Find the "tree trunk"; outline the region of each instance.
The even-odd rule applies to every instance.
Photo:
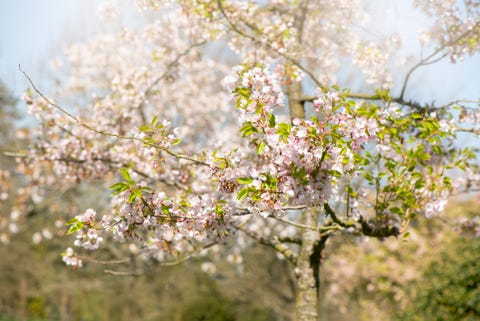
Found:
[[[303,229],[301,237],[302,239],[301,249],[297,261],[295,270],[296,290],[296,321],[318,321],[318,307],[319,306],[318,295],[319,283],[318,278],[320,261],[314,258],[318,242],[319,235],[317,231],[307,229]],[[300,100],[302,89],[300,82],[294,82],[287,87],[290,116],[292,120],[296,118],[305,119],[305,114],[304,107]],[[302,215],[302,224],[315,227],[317,226],[318,213],[316,209],[306,209]]]
[[[317,321],[319,308],[319,273],[321,254],[328,236],[321,237],[317,230],[303,229],[301,235],[302,243],[295,270],[296,290],[296,321]],[[302,90],[302,86],[300,82],[293,82],[287,88],[290,116],[292,120],[296,118],[305,119],[305,112],[304,107],[301,101]],[[313,227],[317,227],[318,223],[318,208],[311,208],[306,210],[302,214],[302,224]]]
[[[319,309],[319,273],[321,254],[326,241],[327,237],[321,237],[317,230],[303,229],[301,236],[302,241],[300,253],[297,258],[295,271],[296,289],[296,321],[318,321]],[[287,86],[287,91],[290,115],[292,122],[294,118],[305,119],[305,110],[301,99],[303,92],[301,82],[294,81]],[[305,22],[308,10],[308,0],[298,2],[298,12],[295,18],[294,25],[297,31],[296,43],[301,47],[304,22]],[[306,210],[302,214],[302,224],[313,227],[317,227],[318,221],[318,208],[311,208]],[[286,65],[287,69],[293,64],[292,61],[287,61]]]
[[[318,321],[318,309],[319,303],[318,298],[319,280],[318,278],[320,261],[316,259],[315,251],[318,241],[318,232],[307,229],[302,230],[302,241],[301,250],[297,260],[297,265],[295,271],[296,287],[296,321]],[[303,224],[311,226],[316,226],[317,220],[317,213],[316,209],[308,209],[303,214]]]

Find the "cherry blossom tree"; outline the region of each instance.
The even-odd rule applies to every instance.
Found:
[[[24,97],[29,110],[40,121],[32,147],[17,154],[18,169],[29,180],[25,191],[40,199],[49,191],[61,190],[84,182],[109,187],[110,196],[97,195],[109,203],[101,212],[94,208],[71,214],[68,233],[75,236],[74,245],[63,253],[63,262],[75,268],[81,267],[85,253],[110,242],[122,242],[140,256],[174,264],[233,239],[237,257],[252,241],[268,246],[292,264],[296,285],[296,320],[317,320],[322,253],[330,238],[341,233],[378,238],[402,235],[415,215],[433,217],[443,210],[451,193],[476,190],[479,179],[475,150],[458,146],[457,139],[460,132],[479,135],[478,101],[459,96],[447,104],[425,103],[410,97],[410,77],[420,68],[448,58],[454,64],[480,50],[480,5],[474,1],[414,1],[415,7],[432,17],[431,27],[419,33],[424,53],[402,64],[401,39],[395,34],[372,40],[362,31],[370,13],[367,6],[359,0],[324,1],[310,0],[227,1],[223,0],[136,0],[135,5],[151,19],[142,29],[126,29],[115,34],[100,35],[85,43],[73,45],[67,49],[65,69],[69,77],[52,99],[24,72],[32,87]],[[98,10],[106,18],[119,18],[122,8],[106,1]],[[354,78],[337,77],[347,66]],[[363,92],[351,90],[359,80]]]

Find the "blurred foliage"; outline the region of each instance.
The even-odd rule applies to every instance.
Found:
[[[231,271],[218,269],[218,275],[208,275],[200,270],[200,261],[192,261],[178,266],[166,267],[146,262],[134,262],[127,264],[108,266],[85,262],[85,268],[77,270],[68,269],[61,261],[58,240],[34,245],[28,239],[28,230],[13,237],[9,246],[0,246],[0,256],[5,259],[0,260],[0,320],[12,318],[14,320],[66,320],[85,321],[108,320],[173,320],[184,321],[207,320],[265,321],[282,320],[268,307],[270,303],[263,301],[276,296],[271,294],[259,297],[245,296],[257,283],[242,283],[246,275],[237,274],[236,280],[226,280],[236,274],[234,267],[230,266]],[[140,273],[130,276],[116,276],[103,273],[106,268],[124,272],[135,271]],[[258,257],[254,265],[261,265],[266,262]],[[282,276],[272,275],[272,279],[282,280]],[[135,270],[135,264],[142,264],[141,270]],[[233,287],[226,285],[227,283],[237,284]]]
[[[18,118],[18,114],[14,108],[17,102],[16,98],[12,95],[5,84],[0,79],[0,120],[1,124],[0,129],[0,142],[4,143],[8,140],[11,142],[12,135],[14,126],[13,121]],[[9,120],[7,121],[1,121],[3,120]]]
[[[412,287],[412,297],[405,310],[397,315],[397,320],[428,321],[471,321],[480,320],[480,239],[467,237],[454,240],[447,249],[442,250],[437,258],[429,265],[420,278]]]
[[[457,222],[460,217],[471,218],[479,214],[479,201],[474,198],[463,198],[452,202],[446,211],[440,217],[432,219],[418,217],[408,229],[409,233],[397,238],[380,239],[356,238],[346,235],[332,239],[327,248],[322,271],[322,313],[325,320],[348,321],[429,320],[480,320],[476,313],[474,319],[460,319],[460,310],[468,310],[469,304],[480,306],[478,289],[480,269],[480,252],[478,246],[480,240],[460,233]],[[432,310],[440,311],[439,302],[451,302],[455,307],[452,313],[444,319],[438,318],[425,308],[429,305],[433,305]],[[468,300],[468,295],[472,296],[472,300]],[[469,289],[468,284],[474,286]]]
[[[181,321],[202,321],[206,320],[213,321],[234,321],[235,319],[233,313],[229,310],[228,305],[224,302],[220,301],[213,297],[209,296],[209,297],[198,298],[198,299],[191,302],[185,307],[182,313]]]

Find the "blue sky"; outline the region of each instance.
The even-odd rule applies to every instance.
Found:
[[[96,21],[90,17],[96,14],[95,0],[0,0],[0,77],[15,94],[21,93],[29,85],[18,70],[18,64],[39,83],[46,79],[49,59],[61,53],[63,47],[71,41],[81,40],[86,37],[85,31],[90,32],[95,28],[92,24]]]

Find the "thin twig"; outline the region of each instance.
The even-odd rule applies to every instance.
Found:
[[[237,227],[238,231],[239,230],[248,236],[259,242],[261,244],[269,247],[273,249],[283,255],[287,259],[294,264],[296,264],[297,258],[297,256],[290,247],[282,243],[277,239],[277,240],[274,239],[268,240],[248,230],[243,228]]]
[[[442,59],[448,55],[445,53],[438,58],[437,58],[432,61],[429,60],[434,57],[443,50],[455,44],[460,40],[476,29],[480,26],[480,20],[472,28],[468,30],[463,33],[458,37],[432,52],[429,56],[421,60],[408,71],[403,84],[399,98],[403,99],[409,79],[412,73],[417,69],[422,66],[430,64],[438,61]]]
[[[154,148],[165,152],[171,156],[178,159],[182,159],[187,160],[195,164],[210,167],[210,164],[185,155],[175,153],[168,149],[132,136],[126,136],[97,129],[83,122],[78,118],[70,113],[66,110],[57,104],[48,99],[35,85],[32,80],[22,69],[20,65],[18,65],[19,69],[23,74],[29,82],[36,93],[40,95],[48,105],[52,106],[60,111],[80,126],[81,126],[88,130],[104,136],[112,137],[123,140],[137,141]]]
[[[136,272],[118,271],[116,271],[107,269],[103,271],[105,272],[103,273],[111,274],[117,276],[133,276],[137,277],[140,276],[140,273]]]
[[[164,266],[174,266],[186,261],[193,257],[193,255],[211,247],[219,243],[217,242],[213,242],[191,252],[185,256],[176,260],[170,261],[160,262],[159,265]]]
[[[276,220],[290,225],[296,227],[304,229],[308,229],[310,230],[317,231],[318,229],[317,227],[306,225],[294,222],[283,218],[274,216],[275,215],[270,215],[269,218],[272,218]]]
[[[180,59],[189,54],[190,51],[194,48],[204,45],[207,41],[205,40],[198,43],[195,43],[191,45],[191,46],[181,53],[171,62],[168,65],[165,72],[152,83],[144,92],[145,96],[147,96],[156,85],[163,79],[168,75],[167,71],[174,66],[177,65]]]
[[[94,263],[104,265],[115,264],[119,264],[129,262],[133,259],[131,258],[126,258],[114,260],[100,260],[94,259],[90,257],[86,256],[79,256],[80,259]]]

